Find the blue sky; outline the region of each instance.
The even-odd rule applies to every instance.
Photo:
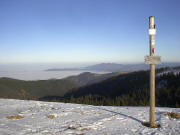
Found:
[[[167,62],[180,62],[180,0],[0,0],[0,63],[17,63],[64,62],[83,63],[94,62],[98,63],[105,62],[129,63],[140,62],[144,62],[144,56],[149,54],[148,20],[148,16],[155,16],[155,21],[157,30],[156,41],[156,55],[162,56],[162,60]]]

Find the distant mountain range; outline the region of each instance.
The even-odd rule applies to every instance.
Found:
[[[89,66],[82,68],[53,68],[45,70],[46,71],[73,71],[80,70],[97,71],[114,72],[131,72],[139,70],[145,70],[149,69],[149,65],[143,64],[125,64],[109,63],[100,63],[102,64],[98,64],[90,66]],[[163,63],[155,66],[158,68],[167,67],[167,66],[169,67],[180,66],[180,63]]]

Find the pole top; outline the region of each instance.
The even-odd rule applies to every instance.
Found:
[[[150,16],[149,18],[156,18],[154,16]]]
[[[149,19],[150,22],[153,23],[154,23],[155,17],[154,16],[150,16]]]
[[[149,28],[151,29],[155,29],[155,20],[154,16],[150,16],[149,19]]]

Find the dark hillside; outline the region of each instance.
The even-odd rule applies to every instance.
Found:
[[[78,85],[73,82],[66,80],[60,80],[62,79],[56,80],[48,80],[30,81],[25,81],[13,79],[7,78],[0,78],[0,97],[9,98],[28,99],[37,99],[44,96],[52,96],[50,95],[62,96],[67,92],[73,88],[78,87]]]
[[[99,105],[128,105],[132,106],[143,105],[148,105],[149,103],[149,71],[137,71],[139,72],[128,73],[130,74],[121,75],[111,78],[99,83],[88,86],[82,87],[71,92],[65,95],[65,102],[70,102],[81,103]],[[180,107],[180,73],[178,73],[168,72],[156,77],[156,106],[173,107]],[[170,68],[164,68],[156,70],[156,73],[161,73],[166,71]]]
[[[92,95],[94,94],[113,98],[119,95],[126,94],[137,89],[148,88],[148,84],[149,78],[148,79],[149,73],[146,71],[141,71],[137,72],[129,73],[128,74],[116,76],[106,80],[99,83],[94,84],[89,86],[82,87],[77,90],[76,90],[73,92],[65,95],[67,96],[72,95],[75,97],[79,97],[83,95],[83,96],[91,94]]]
[[[117,72],[113,73],[99,74],[88,72],[84,72],[80,74],[75,76],[70,76],[66,78],[63,79],[72,81],[81,86],[89,85],[100,82],[109,78],[110,78],[114,76],[116,76],[120,74],[126,74],[124,73],[119,73]]]

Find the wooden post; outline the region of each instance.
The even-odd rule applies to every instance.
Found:
[[[150,64],[150,125],[152,128],[155,124],[155,64]],[[155,34],[151,34],[149,35],[150,41],[150,56],[154,56],[155,50]],[[155,27],[155,23],[154,19],[155,20],[153,16],[149,17],[149,27],[150,31],[156,30]]]
[[[143,125],[152,127],[153,128],[160,127],[160,124],[156,123],[155,122],[155,64],[160,64],[161,62],[161,57],[159,56],[155,56],[155,37],[156,33],[155,24],[155,20],[153,16],[150,16],[149,19],[149,36],[150,52],[150,56],[145,56],[145,64],[150,64],[150,101],[149,122],[147,123],[148,122],[143,123]]]

